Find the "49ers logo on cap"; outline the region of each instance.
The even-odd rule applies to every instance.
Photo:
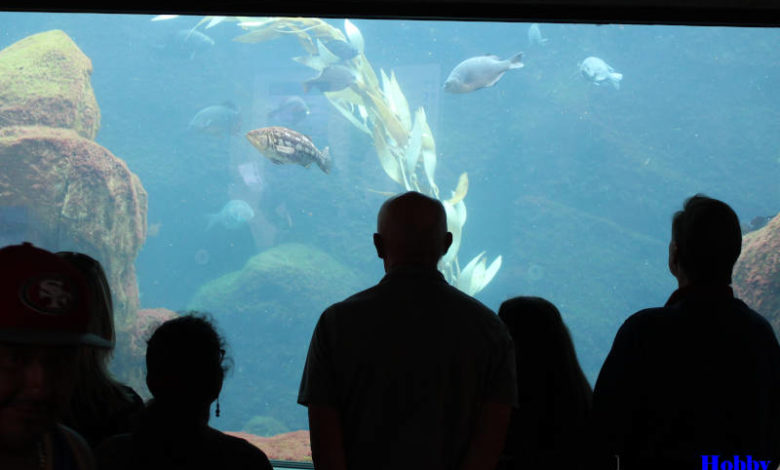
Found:
[[[75,302],[73,287],[67,279],[62,277],[49,275],[35,278],[30,280],[22,286],[21,297],[22,302],[28,307],[40,313],[51,315],[61,315],[69,312]]]

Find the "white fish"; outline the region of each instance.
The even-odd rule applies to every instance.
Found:
[[[448,77],[444,85],[445,91],[452,93],[467,93],[481,88],[493,86],[503,75],[507,70],[525,67],[521,61],[523,53],[519,53],[504,61],[499,57],[495,55],[486,55],[474,57],[464,60],[454,68]]]
[[[579,69],[583,77],[597,85],[607,81],[613,85],[616,89],[620,89],[620,82],[623,78],[623,74],[617,72],[603,60],[601,58],[590,56],[583,60],[579,65]]]
[[[177,18],[181,15],[158,15],[154,17],[149,21],[163,21]]]
[[[217,213],[208,215],[208,223],[207,230],[217,224],[227,229],[232,230],[239,228],[246,223],[254,218],[255,215],[253,210],[248,203],[242,200],[231,200]]]
[[[534,45],[542,45],[546,44],[548,40],[547,38],[543,38],[539,26],[536,22],[530,25],[527,33],[529,45],[533,46]]]

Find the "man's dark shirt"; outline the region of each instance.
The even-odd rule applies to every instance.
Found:
[[[333,407],[341,414],[347,468],[410,468],[453,469],[464,457],[481,405],[486,402],[516,405],[516,383],[513,346],[508,332],[495,314],[479,302],[448,285],[438,271],[402,267],[391,272],[377,285],[330,307],[322,315],[314,331],[302,379],[298,402],[304,405],[321,405]]]
[[[644,310],[629,317],[617,333],[612,349],[603,366],[594,390],[593,405],[594,426],[605,440],[610,454],[620,454],[620,469],[702,468],[702,455],[718,455],[733,462],[734,455],[766,460],[777,458],[780,442],[780,347],[770,324],[734,296],[728,286],[687,287],[675,292],[664,307]]]

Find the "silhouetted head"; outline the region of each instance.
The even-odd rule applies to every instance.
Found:
[[[682,285],[689,283],[707,283],[730,284],[733,267],[741,252],[741,231],[738,217],[728,205],[721,201],[698,194],[686,200],[682,210],[675,213],[672,223],[672,237],[669,250],[669,266],[671,271],[678,279]]]
[[[559,311],[552,303],[543,298],[538,297],[522,296],[507,300],[501,304],[498,315],[507,327],[514,341],[517,351],[526,349],[535,356],[545,356],[550,360],[550,353],[560,357],[570,352],[574,353],[573,343]],[[560,361],[552,361],[552,364],[560,365]]]
[[[225,346],[224,340],[220,337],[211,321],[197,312],[192,312],[188,314],[165,322],[156,329],[147,343],[146,363],[147,367],[147,384],[156,401],[172,404],[182,408],[205,408],[219,396],[227,367],[224,362]]]
[[[519,415],[524,418],[530,414],[529,408],[536,408],[535,412],[542,411],[546,429],[562,430],[585,423],[591,401],[591,388],[579,364],[571,337],[559,311],[551,302],[539,297],[515,297],[502,303],[497,314],[507,327],[514,342],[519,389],[528,391],[527,396],[536,397],[532,400],[523,400],[520,404]],[[515,423],[521,429],[528,427],[527,423]],[[561,432],[555,439],[560,439],[565,433]]]
[[[378,216],[377,231],[374,235],[374,242],[379,257],[383,259],[386,271],[396,266],[411,265],[435,268],[438,261],[447,251],[452,242],[452,235],[447,230],[446,214],[443,205],[437,200],[416,192],[408,192],[389,199],[381,206]]]

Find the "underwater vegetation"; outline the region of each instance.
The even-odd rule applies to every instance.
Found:
[[[293,59],[317,71],[319,75],[305,86],[306,92],[311,85],[316,84],[330,102],[353,126],[371,137],[382,168],[388,176],[405,190],[418,191],[440,200],[445,207],[448,229],[453,235],[453,244],[438,265],[448,282],[471,295],[475,295],[487,286],[501,267],[502,258],[499,254],[488,266],[484,251],[471,259],[462,269],[457,258],[467,213],[464,199],[468,191],[468,176],[463,172],[450,198],[443,198],[435,181],[437,161],[435,141],[427,120],[424,108],[420,107],[412,114],[405,96],[393,72],[388,75],[381,68],[378,76],[365,55],[365,40],[359,29],[347,19],[343,31],[317,18],[236,18],[230,19],[249,32],[236,37],[235,41],[246,43],[259,43],[283,37],[296,37],[307,55]],[[484,59],[463,62],[464,78],[476,77],[479,82],[471,89],[493,85],[508,69],[522,67],[519,54],[510,60]],[[356,54],[336,54],[325,46],[335,42],[349,44]],[[476,73],[464,73],[476,69]]]

